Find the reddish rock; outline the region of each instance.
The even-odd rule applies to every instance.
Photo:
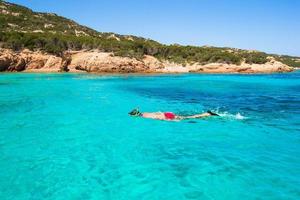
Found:
[[[64,53],[62,57],[60,57],[37,51],[24,50],[20,52],[13,52],[12,50],[0,48],[0,71],[24,71],[45,72],[64,72],[66,71],[77,72],[81,71],[97,73],[176,73],[186,73],[190,72],[205,73],[261,73],[284,72],[290,72],[294,69],[286,65],[271,58],[269,58],[270,61],[264,64],[249,64],[243,63],[239,65],[216,63],[212,63],[204,65],[197,63],[190,64],[186,63],[184,65],[165,61],[161,61],[152,56],[145,55],[140,61],[134,58],[114,56],[112,53],[101,52],[97,50],[89,51],[69,51]]]

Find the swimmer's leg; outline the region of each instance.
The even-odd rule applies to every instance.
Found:
[[[212,115],[208,113],[201,113],[203,114],[199,114],[188,116],[180,116],[180,119],[184,120],[185,119],[194,119],[208,117]]]
[[[189,116],[179,116],[178,118],[182,120],[187,119],[192,119],[203,118],[211,116],[219,116],[218,114],[214,113],[209,110],[210,111],[208,111],[205,113],[198,114]]]

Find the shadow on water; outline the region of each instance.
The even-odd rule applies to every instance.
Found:
[[[0,82],[0,86],[6,86],[11,84],[7,82]]]

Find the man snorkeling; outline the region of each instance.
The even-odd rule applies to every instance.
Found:
[[[183,116],[177,115],[172,112],[150,112],[152,113],[143,112],[143,113],[138,110],[140,109],[135,109],[130,112],[129,113],[130,116],[135,116],[140,117],[153,119],[160,120],[171,120],[176,121],[188,119],[192,119],[203,118],[213,116],[219,116],[219,115],[210,111],[208,111],[204,113],[187,116]]]

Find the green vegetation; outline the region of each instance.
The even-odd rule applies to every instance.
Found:
[[[269,56],[265,53],[261,52],[248,52],[250,51],[241,53],[241,55],[245,60],[246,63],[251,64],[263,64],[267,62],[268,61],[267,56]]]
[[[289,66],[297,68],[300,68],[300,58],[288,56],[279,56],[278,55],[277,60]]]
[[[263,64],[267,62],[268,53],[249,51],[227,48],[203,47],[172,45],[164,45],[152,40],[133,36],[127,36],[110,33],[102,33],[78,24],[71,20],[52,14],[35,12],[25,7],[1,1],[0,2],[0,47],[9,48],[17,51],[26,48],[33,50],[41,50],[53,54],[62,56],[62,53],[67,50],[98,49],[107,52],[112,52],[118,56],[125,56],[140,59],[145,55],[151,55],[161,60],[167,60],[178,63],[184,64],[197,62],[203,64],[212,63],[214,62],[232,64],[240,64],[244,61],[250,64]],[[276,59],[281,61],[290,66],[299,66],[299,61],[293,58],[287,56],[283,57],[273,55]]]
[[[266,58],[261,55],[257,55],[252,53],[242,52],[244,53],[236,52],[229,52],[227,49],[210,47],[211,48],[187,46],[173,45],[163,45],[152,40],[136,39],[134,41],[128,40],[123,38],[119,40],[113,39],[114,38],[109,39],[101,37],[81,36],[47,33],[33,33],[11,32],[2,32],[0,35],[0,42],[2,47],[12,49],[16,51],[26,48],[33,50],[42,50],[46,52],[58,55],[61,55],[63,51],[68,50],[95,49],[99,49],[105,52],[114,52],[115,55],[122,56],[132,57],[140,59],[145,55],[151,55],[160,59],[167,60],[182,64],[198,62],[204,64],[215,62],[234,64],[240,64],[244,58],[248,63],[262,63],[267,61]]]
[[[94,36],[98,34],[98,32],[92,29],[79,25],[73,21],[56,15],[51,13],[43,13],[35,12],[25,7],[10,3],[4,2],[5,1],[0,1],[1,10],[4,10],[0,14],[0,26],[1,30],[11,31],[15,30],[31,32],[29,31],[35,31],[40,30],[38,31],[61,33],[70,34],[75,35],[76,34],[75,30],[82,31],[89,35]]]

